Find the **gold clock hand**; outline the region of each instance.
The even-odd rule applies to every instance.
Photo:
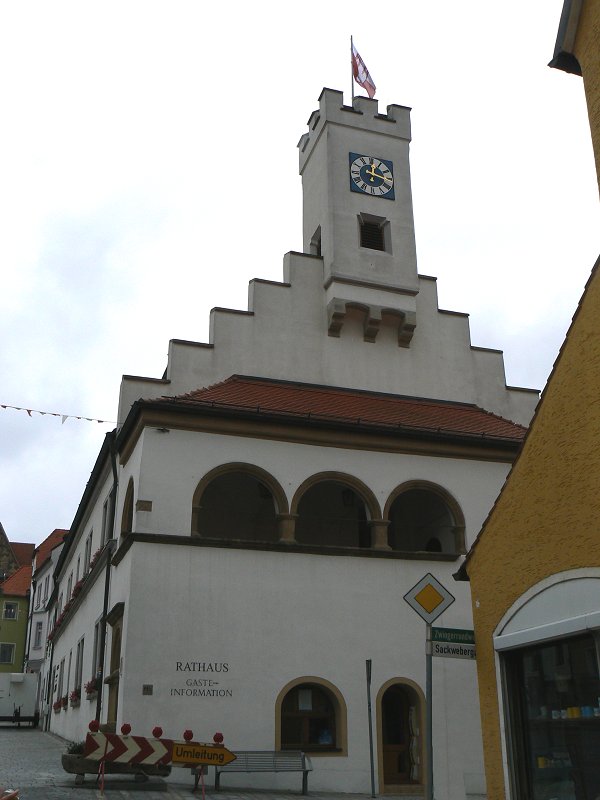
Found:
[[[388,182],[391,182],[392,179],[385,176],[376,172],[374,167],[375,166],[371,165],[371,170],[367,169],[367,175],[368,173],[371,177],[371,183],[375,177],[376,177]]]

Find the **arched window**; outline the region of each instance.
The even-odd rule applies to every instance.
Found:
[[[271,487],[272,477],[255,469],[251,472],[243,469],[225,469],[209,475],[201,482],[194,496],[193,510],[192,533],[211,538],[261,542],[274,542],[278,540],[277,513],[276,501]]]
[[[277,703],[277,725],[276,746],[282,750],[300,750],[314,754],[323,753],[346,754],[346,717],[345,704],[339,691],[331,684],[318,678],[307,678],[294,681],[282,690]]]
[[[132,477],[130,479],[127,488],[122,512],[120,532],[123,535],[131,532],[133,527],[134,492],[134,485]]]
[[[449,554],[464,552],[464,520],[459,506],[449,494],[439,487],[423,483],[418,483],[402,486],[389,506],[388,517],[390,522],[389,531],[389,543],[392,549],[398,551]]]
[[[298,519],[296,523],[296,541],[301,544],[362,548],[370,548],[371,542],[366,503],[356,490],[343,482],[334,480],[324,480],[311,485],[302,496],[298,504]]]

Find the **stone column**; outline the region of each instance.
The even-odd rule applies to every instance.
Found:
[[[388,528],[391,522],[387,520],[379,519],[377,520],[370,520],[368,524],[371,532],[371,545],[372,549],[381,550],[392,550],[388,543]]]
[[[280,543],[289,544],[296,544],[295,535],[295,525],[298,518],[298,514],[278,514],[277,516],[279,540]]]

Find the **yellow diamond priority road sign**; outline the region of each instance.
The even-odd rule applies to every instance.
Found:
[[[404,596],[405,601],[417,612],[426,623],[430,624],[442,614],[455,600],[454,596],[432,575],[428,573],[408,592]]]

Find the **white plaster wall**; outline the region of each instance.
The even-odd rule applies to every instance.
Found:
[[[122,519],[125,499],[130,479],[133,479],[133,520],[132,524],[133,530],[144,531],[144,520],[147,512],[137,512],[136,507],[137,502],[140,498],[140,475],[142,455],[147,431],[143,430],[125,465],[119,465],[116,503],[114,536],[118,539],[121,531]],[[154,436],[154,429],[149,429]]]
[[[437,622],[447,627],[471,627],[468,586],[452,581],[453,564],[249,551],[135,543],[125,558],[131,559],[131,590],[126,606],[127,631],[122,683],[124,692],[118,720],[130,722],[134,732],[146,736],[157,723],[163,727],[165,736],[179,738],[185,728],[191,728],[198,739],[210,741],[214,732],[224,732],[226,745],[233,749],[273,749],[276,698],[283,686],[294,678],[311,675],[333,682],[345,698],[348,714],[348,757],[313,757],[312,789],[368,792],[370,783],[364,659],[373,660],[373,701],[381,685],[392,677],[408,678],[424,689],[424,624],[403,600],[403,594],[430,570],[457,596],[457,601]],[[436,798],[464,798],[463,771],[483,772],[474,663],[451,663],[439,658],[434,660]],[[186,678],[216,678],[232,697],[173,697],[171,689],[186,687]],[[177,661],[228,663],[229,672],[218,674],[177,671]],[[274,785],[273,776],[240,776],[242,785]],[[299,787],[300,776],[283,776],[277,785]],[[142,684],[153,684],[153,696],[142,696]],[[229,776],[224,780],[232,786],[240,782]],[[155,643],[149,648],[148,631]]]
[[[65,625],[62,633],[53,643],[53,668],[65,658],[65,669],[62,694],[70,694],[74,687],[76,653],[78,640],[84,635],[84,650],[82,674],[82,699],[79,707],[75,708],[69,707],[57,714],[50,712],[50,731],[70,741],[80,741],[84,739],[89,721],[95,717],[96,703],[86,699],[83,686],[92,678],[92,657],[94,630],[95,624],[102,612],[104,591],[104,570],[102,570],[89,590],[81,600],[75,614]],[[71,673],[67,684],[69,652],[72,652]],[[53,694],[51,704],[58,697]]]
[[[123,422],[132,403],[140,397],[151,399],[164,395],[175,396],[222,380],[236,373],[472,403],[523,424],[528,423],[538,398],[536,393],[506,389],[502,354],[497,351],[471,349],[468,316],[438,312],[436,282],[425,277],[419,280],[420,291],[416,299],[417,327],[409,348],[399,347],[395,327],[384,323],[374,343],[364,341],[361,320],[349,320],[343,327],[339,338],[328,336],[327,329],[326,293],[323,287],[323,262],[319,258],[288,253],[283,273],[292,286],[256,282],[252,285],[251,296],[253,315],[212,311],[210,347],[172,341],[169,349],[168,382],[146,381],[142,378],[124,377],[121,388],[119,420]]]
[[[501,487],[509,468],[508,464],[491,462],[365,451],[352,451],[339,448],[294,444],[269,440],[172,430],[168,434],[147,428],[143,440],[143,457],[136,456],[140,465],[139,498],[152,501],[152,512],[138,512],[136,531],[141,532],[186,535],[191,531],[192,496],[199,482],[213,467],[232,462],[246,462],[265,469],[280,483],[290,502],[295,492],[305,479],[319,472],[336,470],[359,478],[375,493],[382,511],[389,496],[397,486],[407,481],[420,479],[432,482],[446,489],[459,502],[465,517],[467,545],[472,543]],[[136,454],[141,451],[141,443],[137,443]]]

